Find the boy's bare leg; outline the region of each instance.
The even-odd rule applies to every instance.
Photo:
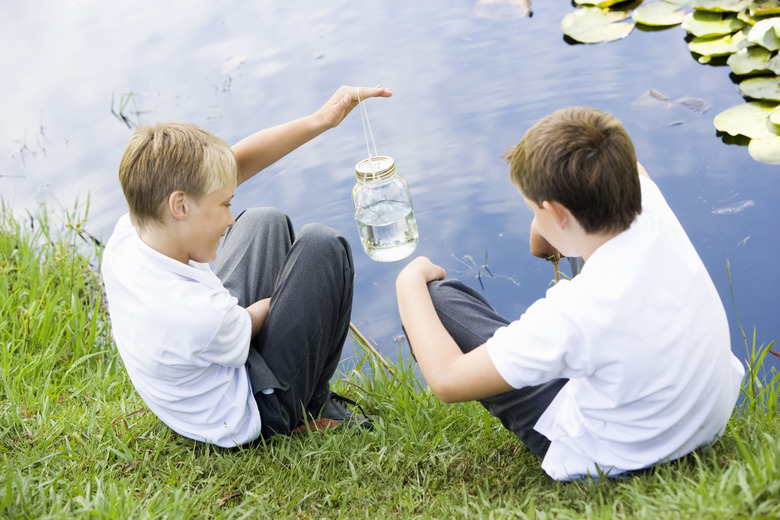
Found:
[[[481,294],[457,280],[432,281],[428,286],[436,311],[444,326],[459,346],[463,352],[468,352],[486,342],[498,328],[509,324],[508,320],[496,313]],[[566,382],[566,379],[557,379],[548,383],[511,391],[479,401],[491,414],[500,419],[503,425],[512,432],[533,452],[543,458],[549,446],[549,440],[532,428]]]

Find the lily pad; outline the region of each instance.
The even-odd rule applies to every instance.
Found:
[[[780,0],[754,0],[749,7],[749,12],[751,16],[765,16],[775,14],[780,14]]]
[[[697,37],[721,36],[730,34],[740,29],[746,25],[743,21],[739,20],[735,14],[704,11],[694,11],[685,15],[682,25],[683,29]]]
[[[603,8],[604,7],[609,7],[618,3],[624,2],[627,0],[574,0],[574,4],[582,6],[591,6]]]
[[[751,75],[766,72],[769,68],[769,63],[772,56],[772,52],[760,46],[752,46],[741,49],[727,58],[727,63],[730,67],[733,73],[737,75]]]
[[[693,8],[697,10],[719,12],[738,12],[747,8],[750,4],[752,0],[694,0],[691,4]]]
[[[760,19],[750,15],[748,11],[741,11],[737,14],[737,18],[742,21],[751,26],[756,24]]]
[[[748,146],[748,150],[751,156],[756,160],[770,164],[780,164],[780,136],[774,136],[760,139],[752,139]]]
[[[630,22],[621,22],[628,17],[629,13],[625,11],[613,11],[596,7],[579,8],[567,14],[561,22],[561,27],[564,34],[577,41],[584,43],[597,43],[617,40],[626,37],[633,29],[636,23]]]
[[[768,70],[773,72],[777,75],[780,75],[780,55],[776,54],[768,61]]]
[[[764,47],[771,51],[780,49],[780,38],[778,38],[778,31],[780,31],[780,19],[774,17],[759,21],[750,29],[747,38],[750,43],[756,44]]]
[[[652,130],[664,127],[680,125],[684,123],[693,117],[697,117],[709,109],[711,105],[701,98],[687,97],[671,100],[659,91],[653,89],[649,89],[637,97],[631,104],[631,120],[645,130]]]
[[[478,16],[483,18],[500,19],[509,19],[526,17],[532,15],[531,0],[479,0],[474,8],[474,13]]]
[[[715,116],[714,125],[717,130],[734,136],[743,135],[752,139],[761,139],[778,135],[777,129],[769,120],[770,113],[777,107],[777,103],[762,101],[751,101],[727,109]]]
[[[747,97],[763,100],[780,102],[780,78],[776,77],[757,77],[746,79],[739,83],[739,89],[741,93]]]
[[[717,37],[696,37],[689,42],[689,50],[694,53],[701,55],[699,62],[703,63],[707,63],[711,57],[726,56],[735,53],[740,49],[741,45],[746,39],[746,28],[733,34]]]
[[[632,18],[639,23],[650,26],[673,26],[681,23],[685,17],[685,13],[678,4],[672,3],[665,0],[647,4],[641,6],[633,11]]]

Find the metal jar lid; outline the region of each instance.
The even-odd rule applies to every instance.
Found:
[[[380,180],[388,178],[395,174],[396,170],[394,162],[392,158],[387,156],[376,156],[363,160],[357,164],[355,168],[357,179],[362,182]]]

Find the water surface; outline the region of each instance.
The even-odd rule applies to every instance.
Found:
[[[737,308],[749,335],[755,326],[761,343],[780,337],[777,257],[780,181],[779,167],[754,162],[744,146],[727,144],[715,134],[713,115],[743,100],[725,67],[700,65],[690,56],[681,27],[659,32],[635,31],[624,41],[598,45],[571,45],[563,39],[559,22],[572,5],[562,0],[535,1],[533,18],[485,19],[474,14],[475,1],[277,2],[107,2],[46,0],[6,5],[0,17],[4,81],[0,87],[4,119],[0,134],[0,191],[20,213],[42,201],[55,208],[90,199],[89,232],[105,239],[126,207],[116,177],[119,160],[132,129],[110,112],[126,97],[125,113],[131,124],[175,119],[195,122],[232,143],[255,130],[311,113],[341,84],[384,85],[395,90],[390,100],[369,100],[367,106],[379,154],[391,155],[410,185],[421,238],[416,253],[426,255],[486,294],[498,311],[515,318],[546,289],[553,275],[551,265],[528,255],[528,229],[532,216],[511,184],[501,156],[539,118],[564,105],[592,105],[620,118],[635,141],[638,157],[665,194],[711,273],[729,314],[734,352],[744,360],[744,345],[730,297],[726,263],[730,262]],[[279,162],[238,190],[234,210],[256,205],[275,205],[287,211],[297,227],[316,220],[341,230],[353,244],[356,265],[355,324],[389,359],[398,355],[400,327],[394,296],[394,278],[405,262],[375,263],[361,252],[350,200],[355,165],[367,155],[358,111],[341,125]],[[674,101],[688,97],[703,103],[705,112],[660,102],[653,91]]]

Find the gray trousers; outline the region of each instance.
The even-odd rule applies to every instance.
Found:
[[[307,413],[316,414],[330,395],[329,381],[337,368],[349,327],[353,293],[353,265],[350,245],[337,231],[319,224],[309,224],[303,227],[296,238],[290,219],[283,213],[275,208],[253,208],[240,214],[226,236],[214,271],[241,306],[246,307],[263,298],[271,297],[270,312],[259,334],[252,339],[246,364],[262,420],[262,438],[288,433],[304,420]],[[262,391],[273,387],[273,393],[265,395]]]
[[[428,286],[436,311],[444,326],[464,353],[472,350],[486,342],[500,328],[510,323],[495,311],[480,293],[457,280],[432,281]],[[530,450],[542,459],[550,445],[550,440],[533,429],[535,424],[560,390],[566,383],[568,379],[556,379],[543,384],[513,390],[478,401],[492,414],[499,419],[505,427],[514,433]]]

